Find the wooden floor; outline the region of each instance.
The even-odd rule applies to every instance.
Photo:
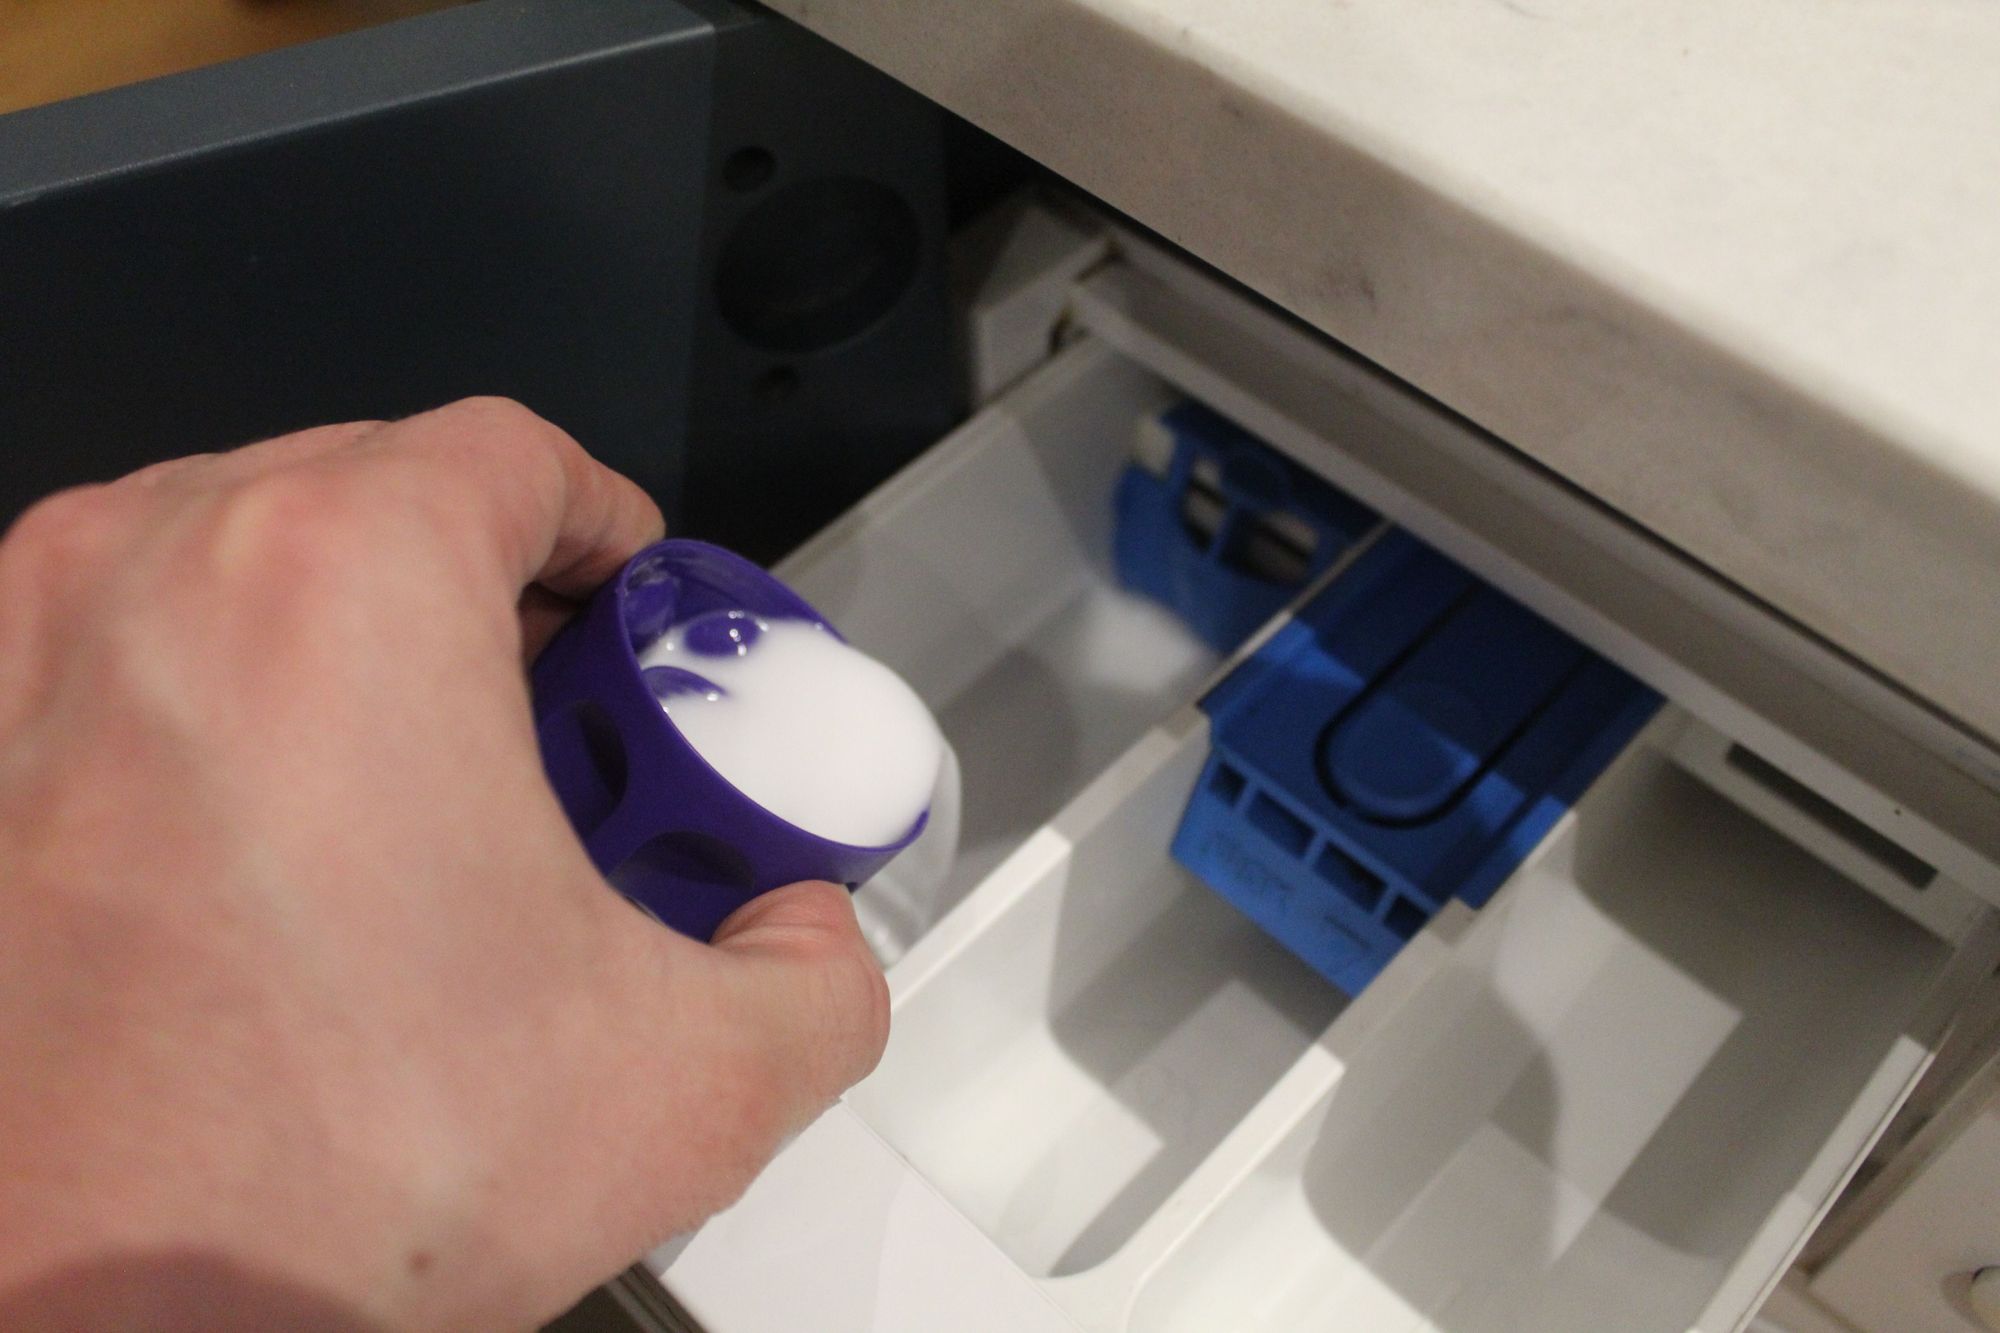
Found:
[[[0,113],[440,8],[460,0],[0,0]]]

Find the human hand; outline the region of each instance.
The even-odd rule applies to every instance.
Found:
[[[553,427],[511,403],[479,399],[397,423],[330,426],[220,455],[181,460],[43,502],[0,541],[0,1326],[487,1328],[540,1322],[645,1249],[732,1201],[774,1149],[875,1063],[887,1034],[887,992],[840,889],[804,884],[753,901],[707,946],[664,930],[619,898],[593,870],[541,774],[522,663],[560,621],[560,598],[586,594],[661,528],[651,502]]]

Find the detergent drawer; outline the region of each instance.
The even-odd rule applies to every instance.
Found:
[[[1091,328],[794,555],[780,571],[857,642],[901,670],[938,712],[964,771],[958,862],[926,893],[864,885],[857,904],[891,977],[894,1029],[882,1066],[784,1154],[737,1206],[652,1261],[674,1301],[712,1333],[850,1329],[1729,1330],[1745,1324],[1923,1070],[1958,993],[1992,958],[1991,912],[1948,877],[1790,787],[1648,671],[1581,778],[1536,809],[1480,891],[1422,896],[1314,819],[1312,801],[1231,768],[1227,698],[1289,643],[1337,639],[1324,612],[1410,535],[1375,494],[1330,529],[1285,511],[1305,482],[1248,482],[1228,451],[1190,465],[1169,439],[1189,396],[1186,381]],[[1376,878],[1367,909],[1394,944],[1358,982],[1257,906],[1254,894],[1316,903],[1298,884],[1323,871],[1336,893]],[[1165,602],[1127,543],[1133,493],[1179,483],[1166,529],[1235,568],[1163,579]],[[1171,603],[1248,574],[1278,609],[1236,642]],[[1240,821],[1241,874],[1191,869],[1192,808],[1218,798]],[[1510,712],[1507,736],[1467,762],[1468,785],[1507,771],[1499,754],[1554,707],[1538,701]],[[1490,569],[1460,561],[1461,599],[1490,591]],[[1500,634],[1493,663],[1524,651],[1516,628]],[[1279,496],[1246,520],[1244,494]],[[1318,424],[1337,439],[1341,403]],[[1511,669],[1480,660],[1465,678]]]

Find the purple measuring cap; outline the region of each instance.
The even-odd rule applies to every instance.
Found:
[[[740,611],[769,620],[805,620],[837,633],[812,607],[768,572],[727,550],[699,541],[673,538],[642,550],[549,645],[532,669],[533,706],[544,766],[566,813],[599,871],[619,890],[669,926],[700,939],[708,939],[728,914],[760,893],[800,880],[819,879],[854,886],[875,874],[919,834],[929,814],[921,815],[903,838],[888,846],[860,847],[819,837],[763,809],[714,769],[677,729],[658,701],[677,692],[716,688],[696,671],[675,667],[640,668],[637,655],[672,627],[687,625],[688,646],[698,654],[732,650],[757,628],[722,613]]]

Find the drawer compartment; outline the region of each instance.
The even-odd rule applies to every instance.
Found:
[[[838,1156],[853,1139],[970,1227],[890,1225],[851,1205],[883,1257],[874,1268],[797,1249],[802,1195],[759,1184],[665,1276],[693,1311],[744,1308],[726,1292],[799,1286],[791,1309],[872,1311],[855,1329],[935,1330],[890,1319],[867,1295],[889,1273],[973,1271],[1040,1293],[1060,1325],[1109,1333],[1191,1330],[1730,1330],[1749,1317],[1927,1062],[1955,949],[1682,765],[1704,724],[1670,703],[1624,746],[1481,906],[1447,901],[1351,1000],[1174,859],[1174,835],[1211,752],[1210,721],[1194,703],[1228,665],[1170,614],[1117,589],[1111,570],[1113,495],[1139,420],[1170,400],[1160,381],[1088,338],[1072,347],[806,547],[780,571],[860,644],[899,669],[938,711],[965,770],[964,841],[943,893],[922,905],[887,901],[868,885],[856,900],[892,962],[893,1031],[883,1065],[846,1098],[861,1129],[805,1137],[788,1154]],[[972,1295],[951,1327],[992,1326]],[[823,1174],[788,1166],[784,1179],[847,1179],[829,1156]],[[755,1319],[710,1333],[766,1333]]]
[[[1951,949],[1676,766],[1668,752],[1686,717],[1670,709],[1634,741],[1482,911],[1448,908],[1352,1003],[1219,902],[1165,852],[1208,749],[1205,720],[1190,708],[1149,734],[891,970],[896,1018],[888,1057],[848,1102],[925,1179],[1067,1309],[1079,1326],[1147,1333],[1209,1329],[1728,1330],[1749,1313],[1924,1064],[1927,1047],[1911,1035]]]
[[[1153,737],[1106,778],[1114,790],[1128,773],[1139,782],[1100,822],[1072,811],[1073,850],[1034,843],[996,878],[983,902],[993,921],[970,939],[936,938],[920,943],[899,968],[891,1050],[878,1071],[850,1095],[850,1102],[907,1160],[1029,1272],[1055,1277],[1093,1267],[1115,1252],[1316,1040],[1345,998],[1171,858],[1167,846],[1206,749],[1198,740],[1171,747]]]
[[[1194,694],[1219,657],[1167,610],[1118,588],[1112,569],[1113,491],[1128,460],[1139,419],[1174,398],[1154,378],[1096,343],[1072,347],[796,552],[777,571],[857,644],[901,673],[933,709],[959,757],[964,796],[958,853],[947,882],[929,901],[908,904],[865,889],[857,902],[884,955],[898,952],[1155,722]]]
[[[1921,1048],[1903,1033],[1945,962],[1946,946],[1703,786],[1643,739],[1604,776],[1396,1011],[1352,1042],[1334,1025],[1344,1067],[1243,1183],[1173,1250],[1139,1298],[1134,1330],[1366,1328],[1477,1330],[1728,1329],[1747,1311],[1742,1296],[1773,1276],[1866,1142],[1864,1120],[1880,1121],[1921,1066]]]

